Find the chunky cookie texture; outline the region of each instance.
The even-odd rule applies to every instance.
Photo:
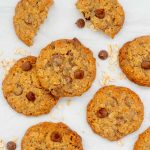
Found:
[[[134,150],[150,150],[150,126],[148,129],[141,134],[140,133],[139,137],[134,146]]]
[[[21,0],[17,5],[16,7],[14,19],[13,21],[15,30],[17,35],[25,44],[29,46],[33,45],[33,40],[36,34],[39,29],[40,25],[43,23],[46,18],[48,14],[49,7],[53,4],[53,0]]]
[[[96,30],[101,30],[107,35],[113,38],[119,32],[122,27],[124,23],[125,17],[124,11],[122,7],[119,3],[118,0],[78,0],[76,4],[77,9],[83,14],[86,20],[90,20]]]
[[[83,150],[82,144],[82,140],[80,136],[74,131],[73,131],[63,123],[52,123],[44,122],[31,127],[31,128],[28,129],[24,136],[22,140],[22,150]]]
[[[129,79],[135,83],[143,86],[147,86],[150,87],[150,36],[144,36],[137,38],[132,41],[126,43],[120,50],[119,56],[119,60],[120,66],[122,70],[128,78]]]
[[[76,39],[70,40],[64,39],[55,41],[48,45],[46,48],[42,49],[42,50],[37,60],[37,65],[36,63],[38,77],[43,87],[51,92],[54,96],[58,97],[75,96],[79,96],[89,89],[92,83],[95,78],[96,72],[96,67],[95,58],[94,58],[92,53],[89,49],[85,47],[75,38]]]
[[[135,131],[140,127],[143,120],[144,114],[144,110],[143,105],[140,99],[134,92],[129,89],[124,87],[111,86],[107,86],[105,87],[100,89],[95,95],[88,105],[87,110],[87,120],[93,131],[99,135],[111,141],[115,141],[120,139],[129,134]]]
[[[11,107],[16,111],[25,115],[30,116],[36,116],[48,113],[56,104],[58,100],[59,99],[54,98],[49,92],[42,88],[37,77],[35,66],[36,61],[36,57],[30,56],[21,59],[16,62],[16,63],[10,70],[8,74],[5,78],[3,82],[3,87],[2,87],[4,95],[4,96]]]

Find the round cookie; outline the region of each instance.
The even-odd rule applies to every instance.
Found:
[[[37,59],[37,64],[36,66],[37,70],[37,74],[41,83],[41,84],[45,89],[49,90],[52,94],[53,95],[57,97],[66,97],[79,96],[89,89],[92,83],[95,78],[96,72],[96,67],[95,58],[94,58],[92,53],[89,49],[85,47],[75,38],[73,40],[69,40],[65,39],[55,41],[48,45],[46,48],[42,49],[41,53]]]
[[[44,21],[47,17],[49,8],[53,3],[53,0],[21,0],[17,5],[16,7],[14,19],[13,20],[15,31],[17,35],[25,44],[29,46],[33,45],[33,40],[36,34],[39,29],[39,28]]]
[[[140,133],[139,137],[134,146],[134,150],[150,150],[150,128],[149,128],[141,134]]]
[[[143,105],[140,99],[134,92],[129,89],[124,87],[111,86],[107,86],[103,88],[102,88],[96,93],[94,97],[88,105],[87,110],[87,120],[93,131],[99,135],[111,141],[115,141],[120,139],[129,134],[137,130],[140,126],[143,120],[144,114],[144,110]]]
[[[101,30],[107,35],[113,38],[119,32],[122,27],[124,23],[125,17],[124,11],[122,7],[119,3],[118,0],[78,0],[76,4],[77,9],[83,14],[86,20],[90,20],[96,30]]]
[[[72,131],[69,127],[62,123],[52,123],[44,122],[31,127],[31,128],[28,129],[24,136],[22,140],[22,150],[83,150],[82,144],[82,140],[80,136],[74,131]]]
[[[146,86],[150,87],[150,36],[144,36],[137,38],[134,40],[126,43],[120,50],[119,56],[119,60],[120,66],[122,70],[128,78],[130,80],[137,84],[144,86]]]
[[[16,62],[16,63],[10,70],[8,74],[5,78],[3,82],[3,86],[2,87],[4,96],[11,107],[16,111],[25,115],[30,116],[36,116],[48,113],[56,104],[58,100],[53,97],[49,92],[42,88],[37,77],[36,72],[35,65],[36,61],[36,57],[30,56],[27,57],[21,59]]]

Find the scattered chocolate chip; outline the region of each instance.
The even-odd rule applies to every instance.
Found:
[[[35,99],[35,94],[32,92],[28,92],[26,95],[27,99],[30,101],[34,101]]]
[[[56,54],[52,56],[52,60],[55,65],[57,66],[61,66],[63,62],[63,56],[59,54]]]
[[[21,67],[23,71],[28,71],[32,69],[32,64],[28,61],[27,61],[23,63]]]
[[[105,16],[105,10],[103,9],[97,9],[93,12],[95,12],[95,16],[100,19],[103,19]]]
[[[61,135],[57,132],[52,132],[51,136],[51,140],[54,142],[61,142],[62,140],[62,139]]]
[[[100,51],[98,55],[100,59],[104,60],[108,58],[108,52],[104,50]]]
[[[17,96],[20,96],[23,92],[23,88],[19,85],[17,84],[15,88],[13,93]]]
[[[15,150],[16,148],[16,143],[12,141],[11,141],[7,143],[7,150]]]
[[[85,21],[82,19],[78,19],[76,23],[76,25],[80,28],[84,28],[85,25]]]
[[[144,69],[150,69],[150,61],[144,61],[141,63],[141,67]]]
[[[108,113],[106,109],[105,108],[101,108],[101,109],[97,111],[97,116],[100,118],[104,118],[108,116]]]
[[[84,71],[79,69],[75,71],[74,74],[75,79],[83,79],[84,77]]]

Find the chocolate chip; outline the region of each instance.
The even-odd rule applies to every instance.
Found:
[[[108,116],[108,113],[106,109],[104,108],[102,108],[97,111],[97,116],[100,118],[104,118]]]
[[[82,19],[78,19],[76,23],[76,25],[80,28],[84,28],[85,25],[85,21]]]
[[[144,69],[150,69],[150,61],[144,61],[141,63],[141,67]]]
[[[11,141],[7,143],[7,150],[15,150],[16,148],[16,143],[12,141]]]
[[[23,88],[19,85],[17,84],[15,88],[13,93],[17,96],[20,96],[23,92]]]
[[[103,9],[97,9],[93,12],[95,12],[95,16],[100,19],[103,19],[105,16],[105,10]]]
[[[103,50],[99,52],[98,57],[103,60],[107,59],[108,57],[108,52],[104,50]]]
[[[84,71],[79,69],[75,71],[74,74],[75,79],[83,79],[84,77]]]
[[[28,61],[27,61],[23,63],[21,67],[23,71],[28,71],[32,69],[32,64]]]
[[[51,136],[51,140],[54,142],[61,142],[62,140],[62,139],[61,135],[57,132],[52,132]]]
[[[61,66],[63,62],[63,56],[59,54],[56,54],[52,56],[52,60],[53,64],[57,66]]]
[[[30,101],[34,101],[35,99],[35,94],[32,92],[28,92],[26,95],[27,99]]]

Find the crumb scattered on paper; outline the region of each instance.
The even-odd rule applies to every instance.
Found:
[[[27,56],[31,54],[29,51],[20,49],[16,49],[15,52],[15,54],[23,56]]]
[[[62,104],[58,104],[57,107],[57,109],[62,109],[63,107],[63,105]]]
[[[4,150],[4,142],[1,138],[0,141],[0,150]]]
[[[66,101],[67,106],[70,106],[71,104],[71,100],[67,100],[67,103]]]
[[[118,145],[122,147],[123,145],[124,147],[124,144],[122,140],[118,140],[120,141],[117,141]]]

